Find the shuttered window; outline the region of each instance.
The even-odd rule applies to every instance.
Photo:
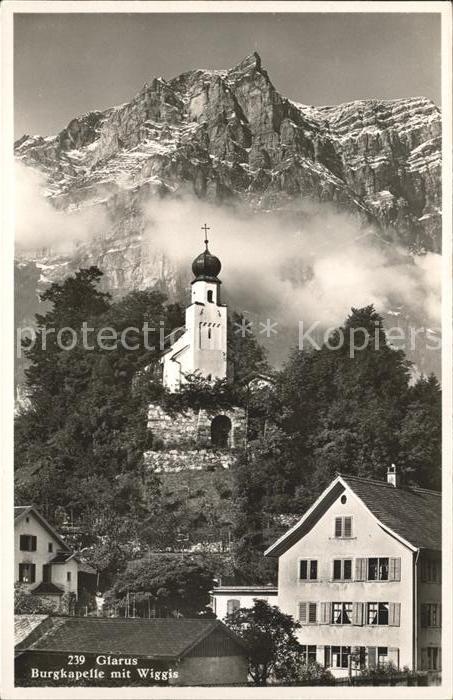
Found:
[[[352,533],[352,518],[350,517],[345,517],[344,520],[344,537],[351,537]]]
[[[401,603],[389,603],[388,624],[392,626],[400,626],[401,608]]]
[[[364,604],[359,602],[354,602],[353,604],[352,619],[352,623],[355,625],[362,626],[364,622]]]
[[[300,623],[302,624],[306,624],[307,622],[307,603],[303,602],[305,603],[299,603],[298,608],[298,618]]]
[[[302,602],[298,604],[298,619],[301,624],[317,624],[317,602]]]
[[[398,558],[389,558],[389,581],[401,581],[401,560],[398,556]]]
[[[328,602],[321,602],[320,605],[320,624],[330,624],[331,618],[331,604]]]
[[[335,517],[335,538],[348,538],[352,537],[352,516],[344,516],[342,517]]]
[[[355,561],[355,581],[366,581],[367,560],[366,558],[356,558]]]

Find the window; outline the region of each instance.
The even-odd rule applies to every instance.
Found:
[[[302,656],[302,660],[304,664],[316,663],[316,645],[302,645],[302,650],[301,654]]]
[[[212,335],[212,333],[211,328],[208,328],[208,339],[211,339]]]
[[[428,647],[422,650],[422,667],[426,670],[431,670],[436,671],[441,670],[441,647]]]
[[[299,565],[299,580],[317,580],[317,560],[300,560]]]
[[[213,290],[208,290],[207,295],[207,301],[209,302],[213,302]]]
[[[43,582],[46,583],[50,583],[51,581],[51,565],[47,564],[43,565]]]
[[[71,572],[69,571],[67,571],[67,577],[66,575],[67,582],[70,582],[71,580]]]
[[[441,561],[432,559],[426,559],[422,561],[421,572],[421,578],[423,582],[434,583],[441,583]]]
[[[427,604],[422,604],[421,609],[421,627],[441,627],[441,605],[438,603],[429,603]]]
[[[332,624],[351,624],[352,618],[352,602],[332,602]]]
[[[351,647],[331,646],[331,660],[330,665],[335,668],[348,668],[349,660],[351,653]]]
[[[367,618],[367,624],[372,625],[389,625],[389,603],[384,603],[370,602],[367,607],[368,611]]]
[[[348,516],[341,517],[335,517],[335,538],[350,538],[352,535],[352,517]]]
[[[36,536],[30,535],[20,535],[20,551],[36,551],[37,545],[37,540]]]
[[[385,665],[388,661],[388,647],[378,647],[377,654],[377,663],[378,667],[381,667]]]
[[[48,544],[48,552],[51,553],[53,552],[53,544],[54,543],[50,542]]]
[[[36,570],[35,564],[27,563],[20,563],[19,566],[19,581],[23,583],[35,583],[35,568]]]
[[[389,580],[389,557],[385,558],[368,558],[368,580]]]
[[[301,624],[317,624],[317,602],[301,602],[298,606],[298,618]]]
[[[236,599],[229,599],[227,602],[227,614],[231,614],[240,608],[240,601]]]
[[[352,559],[347,559],[341,560],[334,560],[333,565],[333,580],[351,580],[352,576]]]

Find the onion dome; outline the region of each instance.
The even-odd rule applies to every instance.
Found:
[[[192,270],[196,280],[219,281],[217,277],[221,270],[221,262],[216,256],[211,254],[208,248],[208,239],[205,240],[206,249],[199,255],[195,259],[192,264]]]

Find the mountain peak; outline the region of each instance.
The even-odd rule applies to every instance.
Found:
[[[255,51],[241,60],[229,73],[245,73],[249,72],[253,70],[261,71],[261,58],[259,54]]]

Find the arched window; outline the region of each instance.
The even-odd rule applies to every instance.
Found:
[[[226,415],[218,415],[212,420],[211,427],[211,444],[218,447],[228,447],[229,436],[231,431],[232,425],[231,421]]]
[[[207,301],[209,302],[213,302],[213,290],[208,290],[207,293]]]

